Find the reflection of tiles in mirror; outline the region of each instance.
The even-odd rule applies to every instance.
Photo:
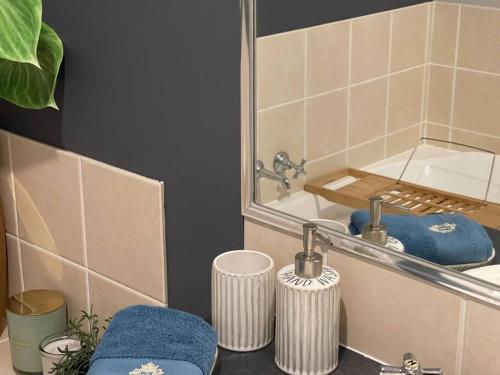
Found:
[[[293,137],[286,121],[273,124],[273,133],[285,147],[288,139],[302,139],[302,150],[296,154],[307,159],[308,180],[345,167],[361,168],[379,161],[383,163],[414,147],[419,137],[425,135],[500,151],[500,107],[492,104],[500,100],[500,65],[498,61],[499,47],[492,36],[500,34],[500,10],[451,3],[433,2],[352,19],[259,38],[257,42],[257,72],[259,113],[279,111],[292,104],[303,104],[305,109],[302,117],[294,117],[294,122],[304,130],[300,137]],[[453,192],[481,199],[484,191],[483,164],[488,165],[478,158],[476,162],[468,162],[460,172],[434,166],[414,178],[426,186],[436,184],[444,189],[450,184]],[[282,201],[290,198],[291,194],[279,194],[272,183],[263,182],[260,188],[264,193],[261,203],[268,203],[276,199]],[[487,199],[500,202],[500,185],[495,183]],[[266,132],[257,131],[257,144],[265,144],[268,139],[259,137]],[[371,87],[379,82],[384,84],[376,96]],[[347,100],[343,105],[335,95],[346,92]],[[382,46],[374,53],[363,55],[371,46]],[[291,181],[296,192],[303,184]],[[469,185],[470,181],[464,182],[471,174],[477,179]],[[386,172],[400,165],[385,166]],[[418,165],[408,174],[417,174]],[[447,163],[459,162],[451,156]],[[268,52],[270,45],[274,46],[272,55]],[[477,163],[481,165],[477,171],[472,164]],[[272,98],[263,102],[260,97]],[[361,95],[364,88],[368,95]],[[281,74],[269,74],[276,70]],[[265,125],[257,122],[257,128]],[[444,146],[445,151],[453,147]],[[451,185],[446,179],[455,181]]]

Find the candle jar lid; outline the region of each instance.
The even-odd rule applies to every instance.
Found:
[[[19,293],[9,298],[7,306],[8,311],[14,314],[28,316],[44,315],[55,311],[64,306],[65,302],[63,294],[59,292],[50,290],[32,290]]]

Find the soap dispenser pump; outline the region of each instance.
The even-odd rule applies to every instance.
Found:
[[[333,268],[323,264],[323,257],[314,251],[318,240],[331,245],[329,238],[317,230],[317,224],[307,223],[303,225],[303,241],[304,249],[295,255],[295,263],[284,267],[277,273],[277,282],[275,352],[275,363],[283,372],[294,375],[323,375],[328,374],[335,370],[338,364],[340,305],[340,290],[339,286],[340,276]]]

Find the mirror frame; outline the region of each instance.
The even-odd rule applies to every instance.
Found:
[[[255,139],[254,135],[255,127],[255,55],[256,21],[256,0],[240,0],[241,32],[241,176],[241,200],[243,216],[299,236],[302,234],[302,225],[307,221],[253,202],[255,182],[254,169]],[[407,254],[401,254],[372,243],[323,227],[322,231],[330,236],[347,242],[351,246],[336,246],[337,249],[388,267],[463,294],[500,307],[500,286],[470,276],[438,265]],[[360,245],[370,248],[376,255],[384,255],[385,260],[368,256],[355,250],[354,245]]]

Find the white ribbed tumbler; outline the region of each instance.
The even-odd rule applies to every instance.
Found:
[[[224,253],[215,258],[212,267],[212,323],[218,334],[218,343],[221,347],[234,351],[253,351],[266,346],[272,341],[274,332],[273,323],[275,311],[275,272],[273,259],[265,254],[259,252],[247,250],[238,250]]]

